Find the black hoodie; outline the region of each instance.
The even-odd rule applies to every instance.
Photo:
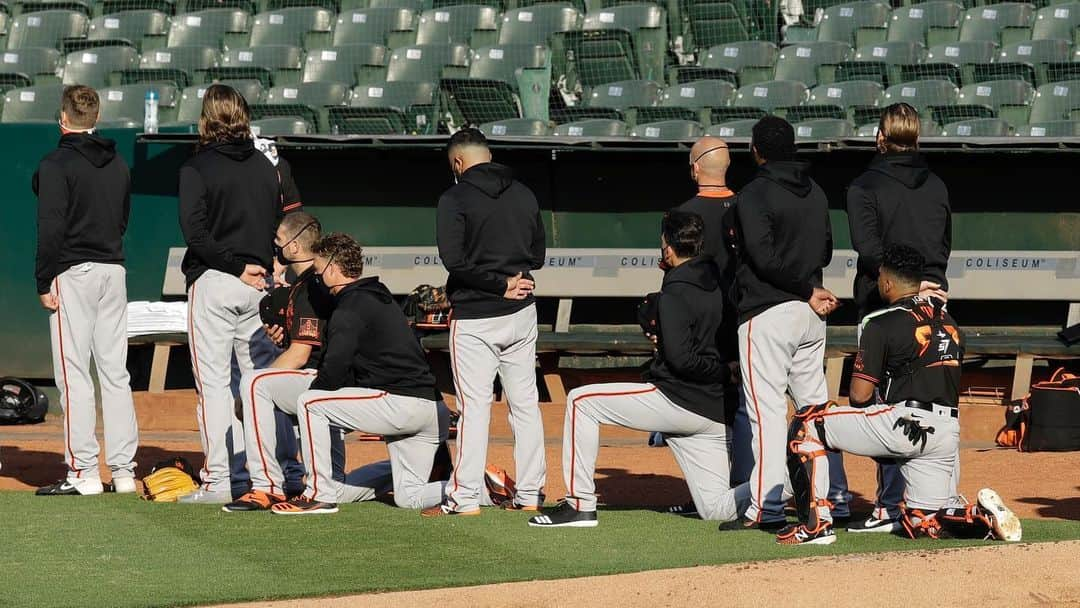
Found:
[[[346,387],[359,387],[380,390],[396,395],[416,397],[435,401],[439,399],[434,379],[422,348],[390,291],[375,277],[361,279],[343,288],[335,297],[335,308],[329,320],[322,357],[317,376],[310,388],[314,390],[336,390]]]
[[[37,220],[38,237],[36,261],[36,277],[38,294],[49,293],[54,277],[72,267],[85,262],[122,264],[124,260],[123,241],[130,212],[130,176],[127,164],[116,152],[114,141],[91,134],[73,133],[62,135],[58,148],[44,157],[32,179],[32,188],[39,200]]]
[[[546,250],[544,228],[535,196],[526,186],[513,179],[510,168],[494,163],[486,163],[472,166],[461,177],[459,183],[448,190],[439,200],[437,215],[437,240],[440,257],[448,272],[447,294],[453,306],[453,317],[459,319],[491,318],[512,314],[532,304],[534,300],[531,294],[526,300],[508,300],[503,297],[507,288],[506,279],[519,273],[531,279],[530,271],[543,267]]]
[[[809,300],[815,287],[822,287],[822,270],[832,259],[832,238],[827,199],[823,191],[809,176],[810,163],[796,161],[771,161],[760,167],[755,177],[740,193],[735,207],[738,222],[740,263],[736,272],[739,296],[740,324],[771,307],[788,301]]]
[[[198,153],[181,167],[179,189],[179,215],[181,229],[188,247],[182,266],[188,287],[209,269],[237,276],[242,274],[247,263],[271,268],[273,257],[272,245],[277,225],[282,215],[282,198],[278,176],[274,167],[261,153],[257,153],[252,140],[245,140],[212,143],[201,148]]]
[[[946,268],[951,250],[951,212],[947,188],[942,180],[930,171],[923,157],[916,153],[897,153],[876,156],[866,171],[850,185],[847,196],[848,218],[853,245],[859,255],[854,290],[855,299],[860,316],[884,307],[877,290],[876,283],[884,247],[894,244],[905,244],[918,250],[926,259],[925,278],[941,284],[947,290]]]
[[[723,318],[724,295],[720,286],[717,268],[709,256],[698,256],[666,272],[656,305],[659,341],[658,350],[644,376],[645,380],[653,384],[670,400],[681,407],[714,421],[726,423],[724,389],[730,380],[730,370],[719,349]]]

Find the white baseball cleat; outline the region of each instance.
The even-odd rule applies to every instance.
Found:
[[[997,492],[990,488],[984,488],[979,491],[977,497],[977,505],[991,516],[994,535],[998,539],[1009,542],[1019,542],[1022,538],[1022,527],[1019,518],[1006,506]]]
[[[112,482],[113,490],[116,493],[121,494],[136,493],[136,488],[135,479],[131,477],[124,477],[120,478],[114,478]]]

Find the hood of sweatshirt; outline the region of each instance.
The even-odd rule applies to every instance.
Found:
[[[810,164],[802,161],[770,161],[758,168],[757,177],[772,181],[801,198],[807,196],[812,188],[809,174]]]
[[[393,302],[394,299],[392,294],[385,285],[380,282],[377,276],[363,278],[347,286],[337,294],[337,300],[340,300],[348,294],[354,292],[365,292],[385,303]]]
[[[930,174],[930,170],[923,157],[916,153],[895,153],[876,156],[869,165],[868,170],[883,174],[894,179],[910,189],[914,189],[924,185]]]
[[[92,134],[84,133],[71,133],[62,135],[59,146],[63,148],[69,148],[77,152],[85,158],[94,166],[98,168],[104,167],[116,157],[116,150],[115,141]]]
[[[663,279],[663,286],[666,287],[678,283],[688,284],[706,291],[712,291],[718,288],[719,284],[716,267],[711,258],[705,254],[691,259],[678,266],[667,271]]]
[[[497,198],[513,184],[513,174],[510,168],[493,162],[489,162],[473,166],[462,174],[460,182],[464,184],[468,184],[476,188],[491,198]]]
[[[241,162],[245,160],[255,153],[256,149],[254,143],[251,139],[236,140],[210,143],[204,146],[203,150],[212,150],[221,154],[235,161]]]

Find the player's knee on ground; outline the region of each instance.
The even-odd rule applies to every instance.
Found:
[[[957,501],[937,511],[928,511],[901,506],[901,521],[907,535],[913,539],[923,536],[934,538],[959,538],[963,539],[986,538],[993,531],[993,522],[987,514],[983,513],[977,504]]]

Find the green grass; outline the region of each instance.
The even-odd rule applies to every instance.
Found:
[[[378,504],[344,505],[339,515],[289,518],[265,514],[227,514],[208,506],[151,504],[126,496],[37,498],[26,492],[0,492],[0,511],[5,517],[0,539],[0,606],[135,606],[180,605],[454,586],[546,578],[561,578],[814,555],[954,547],[981,543],[968,541],[910,541],[886,535],[848,535],[842,532],[833,546],[794,548],[776,546],[771,535],[753,531],[717,533],[715,524],[640,510],[601,511],[598,529],[538,530],[525,526],[526,514],[488,510],[482,517],[424,520],[416,513]],[[1025,541],[1080,539],[1080,522],[1025,521]]]

